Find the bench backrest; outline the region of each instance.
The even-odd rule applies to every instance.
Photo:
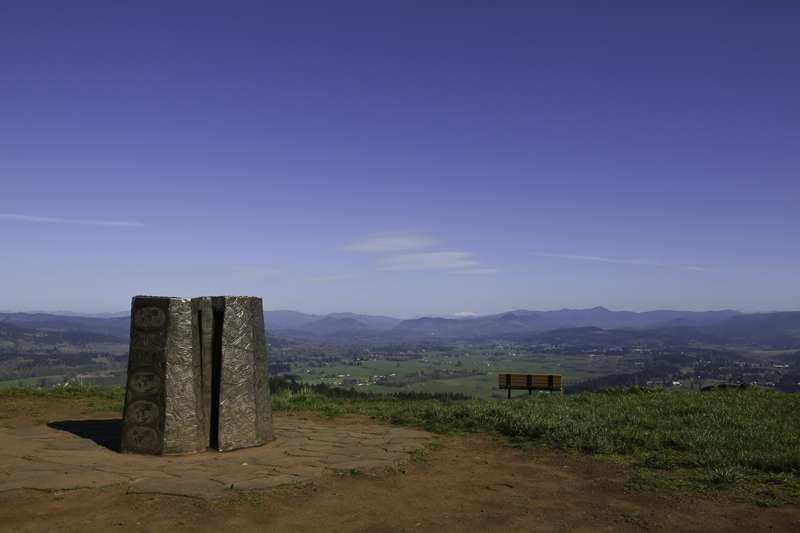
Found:
[[[528,374],[500,373],[498,377],[499,388],[505,389],[542,390],[557,391],[562,390],[562,375],[536,374]]]

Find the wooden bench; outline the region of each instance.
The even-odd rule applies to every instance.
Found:
[[[534,390],[552,391],[563,392],[563,380],[561,375],[537,374],[529,374],[499,373],[498,378],[499,389],[508,389],[508,398],[511,399],[511,389],[528,390],[530,396]]]

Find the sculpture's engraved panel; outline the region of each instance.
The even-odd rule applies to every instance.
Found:
[[[167,358],[165,384],[165,427],[164,431],[165,453],[184,453],[205,449],[209,443],[200,441],[202,408],[197,402],[201,376],[195,373],[195,358],[199,359],[200,355],[193,345],[193,321],[191,300],[185,299],[172,299],[170,306],[170,323],[166,351]]]
[[[169,318],[168,313],[170,299],[157,297],[135,297],[132,302],[131,336],[125,411],[123,419],[121,447],[123,451],[158,454],[163,452],[162,436],[164,423],[164,389],[162,382],[166,360],[165,348]]]
[[[155,365],[160,352],[156,350],[138,349],[135,350],[131,350],[129,357],[129,366],[134,368],[139,367],[149,367],[151,368]]]
[[[138,310],[134,316],[134,323],[137,328],[145,330],[156,329],[162,328],[166,322],[166,315],[162,309],[152,306],[147,306]]]
[[[270,403],[267,397],[268,387],[262,301],[253,297],[224,297],[224,324],[222,330],[222,360],[219,417],[219,450],[225,450],[260,445],[272,436]]]
[[[251,307],[247,297],[226,297],[224,319],[222,331],[222,367],[220,389],[219,430],[219,450],[226,450],[257,445],[256,432],[256,422],[253,347],[253,325],[251,319]]]
[[[136,331],[136,334],[132,340],[132,347],[137,350],[141,350],[155,352],[161,351],[165,348],[166,338],[165,332],[144,332]]]
[[[260,298],[250,298],[251,310],[251,319],[253,326],[253,346],[255,401],[256,421],[256,441],[262,443],[273,439],[271,397],[269,386],[268,372],[267,349],[263,310],[263,304]]]

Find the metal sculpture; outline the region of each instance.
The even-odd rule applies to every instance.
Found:
[[[132,302],[130,350],[121,446],[123,452],[163,455],[198,452],[210,448],[222,451],[261,445],[273,438],[262,301],[256,297],[225,296],[188,299],[167,297],[135,296]]]

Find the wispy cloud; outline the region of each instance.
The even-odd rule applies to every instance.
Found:
[[[379,269],[387,271],[435,270],[456,270],[474,268],[478,267],[479,263],[475,258],[475,254],[470,252],[444,251],[438,252],[429,252],[402,254],[396,254],[383,257],[379,260]]]
[[[230,269],[239,277],[250,280],[266,279],[280,276],[285,273],[285,269],[264,265],[253,265],[249,266],[237,266]]]
[[[719,270],[712,268],[703,267],[697,266],[687,266],[683,268],[687,269],[686,270],[702,272],[716,272]]]
[[[600,256],[539,252],[535,252],[534,255],[551,258],[584,261],[608,263],[616,264],[658,267],[701,272],[715,272],[717,269],[697,266],[685,266],[642,259],[613,258]]]
[[[36,216],[8,213],[0,213],[0,219],[24,222],[40,223],[61,224],[90,225],[95,226],[118,227],[143,227],[144,223],[132,221],[117,221],[105,220],[83,219],[64,218],[44,216]]]
[[[362,277],[356,274],[333,274],[335,275],[319,276],[310,278],[310,281],[315,282],[330,282],[347,281],[357,279]]]
[[[471,311],[463,311],[459,312],[453,313],[453,316],[459,318],[468,318],[475,317],[479,316],[478,313]]]
[[[478,267],[476,268],[470,268],[453,271],[453,273],[458,274],[469,274],[476,275],[493,274],[499,272],[499,269],[492,267]]]
[[[366,238],[352,243],[344,247],[343,250],[361,252],[370,252],[378,254],[378,269],[382,271],[446,271],[450,273],[467,274],[488,274],[497,273],[497,269],[482,265],[474,252],[458,251],[421,251],[435,246],[438,242],[433,238],[426,235],[403,233],[374,233]]]
[[[377,233],[371,235],[364,239],[353,242],[343,247],[343,249],[348,251],[371,252],[399,252],[429,248],[437,243],[430,236],[404,233]]]

